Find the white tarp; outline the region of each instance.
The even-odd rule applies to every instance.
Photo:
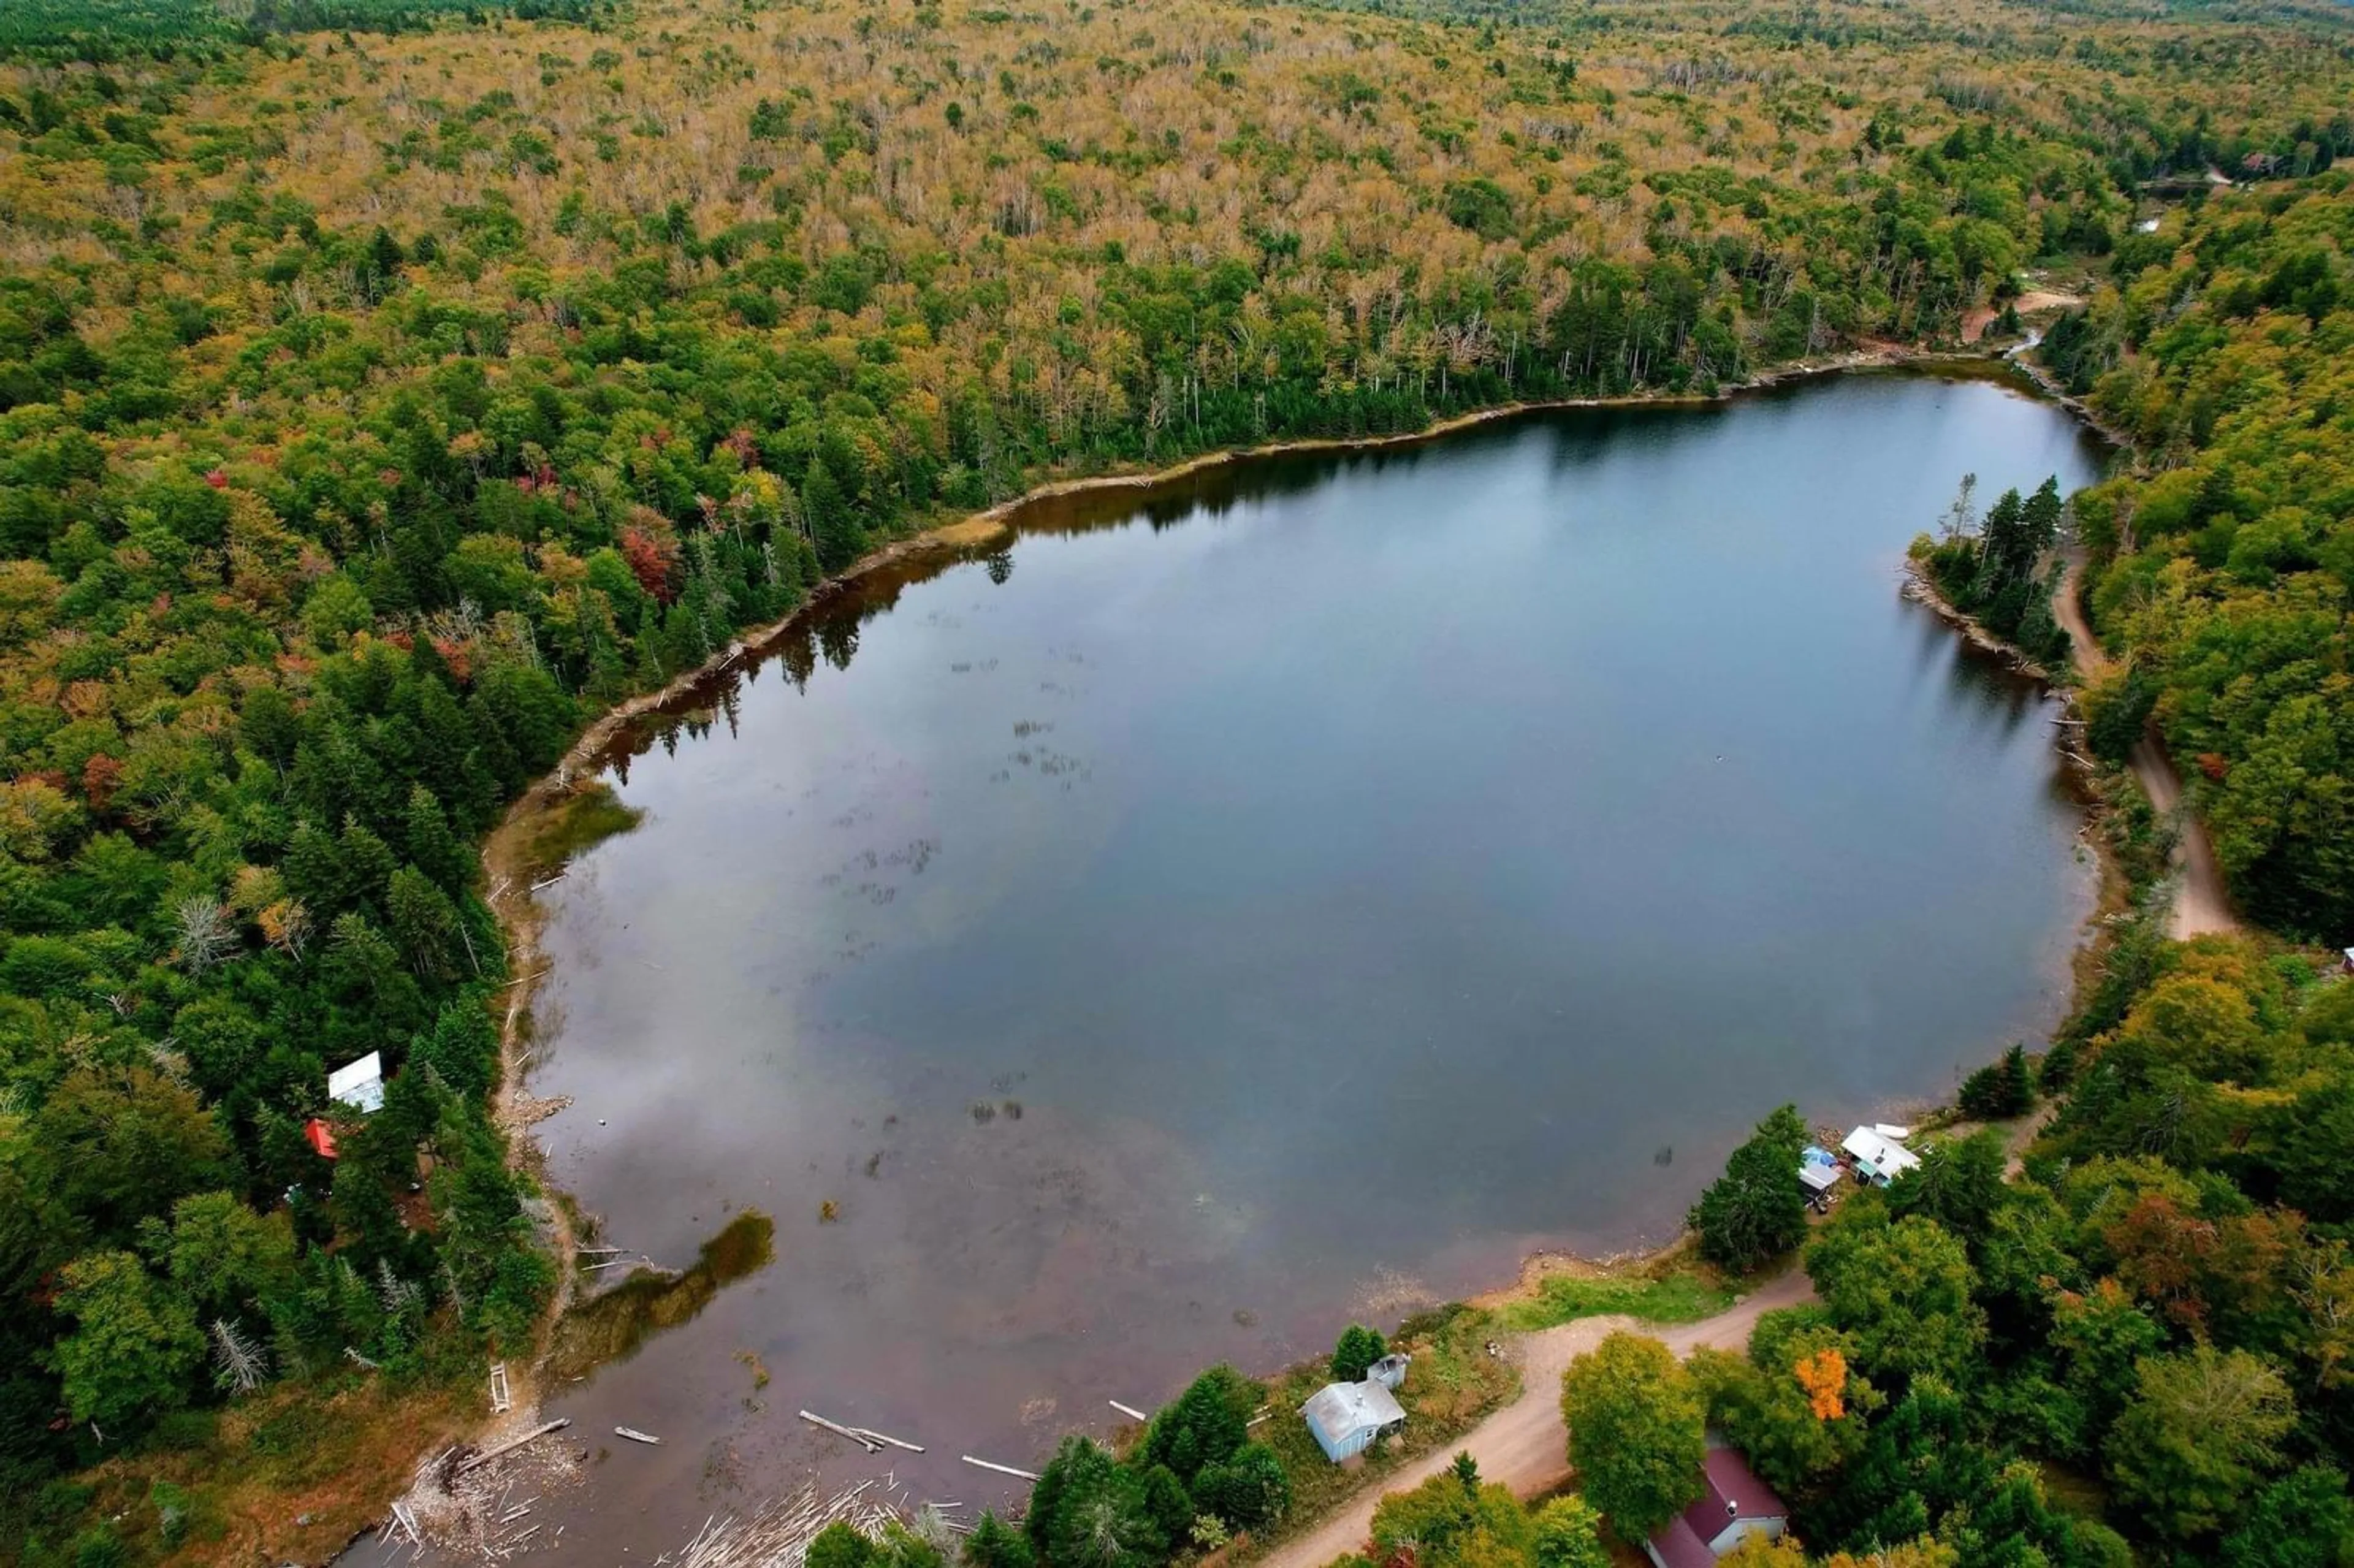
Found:
[[[1857,1127],[1841,1144],[1869,1177],[1884,1184],[1920,1164],[1919,1158],[1873,1128]]]
[[[380,1052],[372,1052],[328,1074],[327,1084],[329,1097],[335,1101],[366,1113],[373,1113],[382,1107],[384,1097]]]

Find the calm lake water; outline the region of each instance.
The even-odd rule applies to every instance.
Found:
[[[556,1174],[624,1245],[676,1265],[742,1206],[776,1216],[777,1260],[684,1327],[553,1402],[593,1435],[624,1422],[668,1439],[604,1459],[567,1535],[644,1562],[719,1511],[828,1476],[892,1473],[921,1498],[1001,1499],[960,1453],[1027,1466],[1064,1430],[1111,1426],[1108,1398],[1150,1406],[1213,1359],[1265,1369],[1328,1344],[1339,1328],[1501,1281],[1531,1246],[1617,1249],[1663,1237],[1748,1125],[1786,1099],[1828,1123],[1951,1089],[1958,1074],[2055,1020],[2091,885],[2041,700],[1898,596],[1901,553],[1973,471],[1981,492],[2094,479],[2102,451],[2063,412],[1993,384],[1876,376],[1825,381],[1707,409],[1531,416],[1406,450],[1255,461],[1164,492],[1042,507],[1007,551],[899,572],[837,602],[812,632],[657,735],[612,775],[645,823],[581,858],[552,902],[537,1093],[576,1099],[543,1129]],[[801,1406],[930,1446],[869,1460],[796,1421]]]

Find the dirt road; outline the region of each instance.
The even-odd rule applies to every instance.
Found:
[[[1742,1349],[1761,1313],[1812,1299],[1811,1285],[1803,1272],[1793,1269],[1714,1317],[1687,1325],[1655,1330],[1625,1316],[1593,1317],[1526,1336],[1513,1347],[1522,1362],[1523,1393],[1460,1439],[1383,1478],[1307,1534],[1287,1542],[1261,1561],[1265,1568],[1320,1568],[1367,1542],[1374,1509],[1382,1495],[1414,1488],[1449,1466],[1458,1451],[1471,1453],[1484,1479],[1508,1485],[1524,1499],[1555,1488],[1567,1478],[1566,1437],[1559,1406],[1562,1374],[1572,1361],[1617,1330],[1651,1333],[1681,1356],[1700,1348]]]
[[[2169,937],[2180,940],[2205,934],[2236,931],[2240,925],[2232,912],[2221,871],[2203,825],[2182,807],[2181,779],[2154,729],[2134,746],[2128,763],[2158,817],[2177,822],[2179,836],[2175,858],[2179,877],[2168,925]],[[2109,663],[2082,611],[2080,591],[2084,557],[2080,550],[2071,550],[2066,556],[2066,572],[2053,605],[2056,620],[2071,634],[2078,673],[2089,680],[2104,672]]]

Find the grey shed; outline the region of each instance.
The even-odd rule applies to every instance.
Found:
[[[1364,1451],[1376,1437],[1403,1426],[1405,1413],[1390,1390],[1375,1380],[1358,1383],[1335,1383],[1320,1390],[1300,1407],[1308,1427],[1330,1460],[1338,1463]]]

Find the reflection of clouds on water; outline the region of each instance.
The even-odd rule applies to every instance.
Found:
[[[598,1388],[613,1421],[680,1432],[682,1451],[634,1457],[650,1475],[716,1429],[762,1467],[843,1458],[790,1426],[796,1404],[916,1436],[977,1453],[1033,1457],[1055,1425],[1108,1419],[1106,1395],[1148,1404],[1220,1356],[1259,1368],[1320,1351],[1350,1316],[1379,1323],[1475,1282],[1534,1242],[1614,1245],[1668,1229],[1743,1128],[1794,1095],[1821,1116],[1947,1081],[1953,1062],[2048,1011],[2029,966],[2049,948],[2072,817],[2042,794],[2052,771],[2040,703],[1956,655],[1953,637],[1895,599],[1886,567],[1915,518],[2048,409],[1882,382],[1682,418],[1507,425],[1425,451],[1225,473],[1149,502],[1047,509],[1010,577],[898,567],[779,650],[779,681],[744,680],[642,757],[622,788],[649,827],[593,851],[550,936],[564,1019],[543,1091],[578,1096],[557,1171],[633,1245],[679,1252],[699,1239],[684,1214],[755,1202],[779,1216],[778,1265]],[[727,1373],[739,1349],[767,1359],[784,1414],[748,1415]]]

